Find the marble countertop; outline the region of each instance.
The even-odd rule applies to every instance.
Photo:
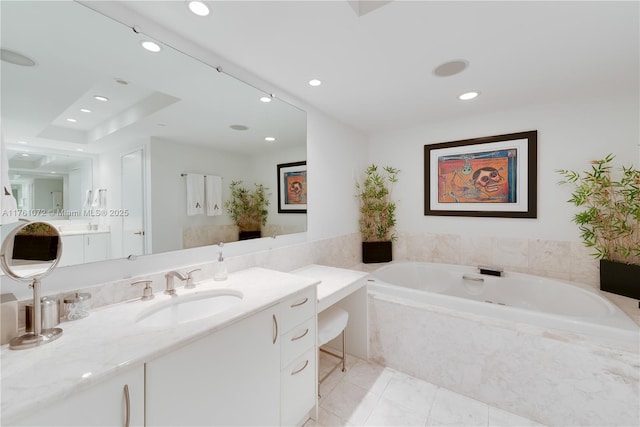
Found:
[[[84,235],[88,235],[101,234],[110,233],[109,229],[100,228],[96,230],[91,229],[68,229],[63,228],[59,230],[60,236],[65,236]]]
[[[244,296],[240,304],[228,310],[203,319],[166,328],[145,327],[134,322],[139,313],[154,304],[176,298],[156,292],[154,299],[149,301],[134,300],[108,306],[94,311],[85,319],[60,323],[64,334],[57,340],[42,346],[24,350],[10,350],[6,344],[0,350],[2,367],[1,390],[1,410],[3,424],[19,418],[32,408],[52,403],[119,373],[122,369],[139,364],[172,351],[277,303],[284,298],[318,284],[319,279],[259,268],[252,268],[229,274],[227,281],[216,282],[209,280],[198,283],[195,289],[177,288],[177,297],[213,289],[234,289],[242,292]]]
[[[291,273],[305,277],[321,279],[317,289],[318,304],[317,311],[320,312],[326,309],[365,284],[361,279],[369,274],[365,272],[321,265],[312,264],[293,271]]]

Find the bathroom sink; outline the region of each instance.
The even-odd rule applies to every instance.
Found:
[[[137,316],[135,323],[140,325],[152,327],[166,327],[190,322],[212,316],[230,309],[240,304],[243,296],[242,292],[227,289],[223,290],[215,290],[199,292],[188,295],[175,296],[170,301],[160,302],[156,303],[143,311]]]

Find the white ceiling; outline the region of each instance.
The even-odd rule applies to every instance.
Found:
[[[430,122],[508,109],[519,105],[574,98],[592,98],[610,95],[639,94],[640,24],[639,2],[583,1],[426,1],[358,2],[339,0],[333,1],[211,1],[212,16],[198,17],[189,13],[183,1],[125,1],[126,6],[180,35],[242,67],[309,104],[364,132],[375,133]],[[432,71],[440,64],[455,59],[466,59],[470,65],[463,73],[450,77],[436,77]],[[470,90],[481,90],[481,96],[472,101],[460,102],[456,95]],[[314,89],[306,83],[312,78],[322,79],[323,85]]]

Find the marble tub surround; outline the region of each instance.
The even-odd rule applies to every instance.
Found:
[[[285,297],[318,284],[316,280],[261,268],[251,268],[231,273],[225,282],[203,281],[193,290],[178,288],[176,298],[211,289],[227,288],[237,290],[245,294],[239,306],[206,318],[168,328],[147,327],[134,323],[137,316],[152,305],[173,299],[160,291],[152,301],[133,300],[95,310],[87,318],[62,324],[64,332],[61,338],[45,346],[20,351],[9,350],[7,345],[1,347],[2,369],[2,399],[1,406],[2,424],[9,424],[33,408],[53,403],[119,373],[125,368],[142,363],[185,345],[274,304]]]
[[[590,426],[638,425],[640,414],[638,351],[616,349],[597,344],[583,337],[523,324],[492,321],[486,317],[370,294],[369,299],[370,360],[461,394],[547,425]]]

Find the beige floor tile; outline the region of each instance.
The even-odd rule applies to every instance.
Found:
[[[350,425],[362,426],[369,416],[375,407],[380,396],[369,392],[368,390],[350,382],[343,380],[320,402],[320,407],[336,416]]]
[[[412,411],[398,403],[383,397],[377,402],[375,407],[365,422],[364,426],[384,426],[405,427],[424,426],[427,419],[427,415],[422,413]]]
[[[473,399],[455,393],[440,387],[436,393],[435,399],[427,420],[427,426],[456,426],[479,427],[484,427],[488,426],[488,405]]]

